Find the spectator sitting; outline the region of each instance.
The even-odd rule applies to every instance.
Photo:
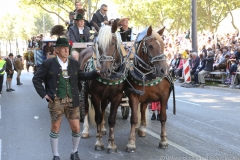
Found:
[[[169,67],[169,71],[172,77],[174,78],[175,76],[176,65],[177,59],[177,54],[174,54],[174,56],[169,65],[170,69]]]
[[[200,71],[198,74],[198,80],[201,85],[201,87],[205,86],[205,82],[204,75],[205,75],[212,71],[213,69],[213,67],[214,55],[212,51],[209,51],[206,58],[203,59],[204,63],[205,61],[205,66],[204,70]]]
[[[239,62],[240,58],[240,47],[238,47],[236,52],[235,55],[237,62]]]
[[[238,66],[237,65],[236,59],[229,59],[230,63],[231,63],[230,67],[229,72],[231,76],[231,84],[230,88],[234,88],[235,86],[235,81],[236,83],[235,77],[237,70]]]
[[[196,52],[193,52],[192,55],[192,61],[190,69],[191,67],[190,72],[191,73],[189,74],[194,75],[194,73],[195,73],[197,68],[198,68],[200,62],[200,58],[198,57]]]
[[[176,67],[177,69],[175,71],[176,78],[179,79],[179,77],[182,77],[183,63],[182,54],[178,54],[178,58],[176,63]]]
[[[214,70],[218,70],[222,69],[226,70],[226,68],[227,64],[226,64],[228,59],[229,59],[230,56],[228,55],[228,51],[227,47],[224,47],[222,50],[223,53],[222,54],[219,60],[219,63],[215,65]]]
[[[199,64],[197,68],[195,73],[194,74],[194,85],[198,85],[199,84],[198,79],[198,73],[201,71],[205,68],[205,61],[203,61],[203,54],[200,54],[199,57],[200,59]]]

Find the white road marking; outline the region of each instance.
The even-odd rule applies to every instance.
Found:
[[[181,146],[173,142],[168,140],[168,144],[187,154],[190,156],[192,156],[194,158],[201,160],[208,160],[206,159],[203,157],[202,157],[199,155]],[[152,136],[160,140],[160,135],[157,134],[147,129],[146,128],[146,133],[147,133]],[[110,111],[108,109],[104,110],[108,113],[110,113]],[[128,120],[129,122],[129,117]]]
[[[190,102],[182,100],[176,99],[176,101],[178,101],[190,104],[198,106],[202,106],[199,104]],[[170,97],[169,99],[174,99]]]
[[[0,138],[0,160],[1,160],[2,147],[2,140]]]
[[[195,159],[195,158],[201,160],[206,160],[205,158],[200,156],[201,155],[196,154],[193,152],[175,143],[168,140],[168,144],[174,147],[187,154],[191,156]],[[146,128],[146,133],[147,133],[152,136],[160,140],[160,136],[153,132],[147,129]]]

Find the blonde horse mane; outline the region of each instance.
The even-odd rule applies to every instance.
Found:
[[[98,46],[102,49],[103,53],[105,52],[107,48],[110,44],[112,40],[112,34],[113,34],[110,26],[104,25],[106,26],[101,27],[99,31],[98,38]],[[120,36],[118,33],[115,33],[118,45],[116,46],[118,46],[118,50],[120,49],[120,45],[121,41]],[[97,55],[98,60],[100,57],[99,52],[96,53]],[[98,49],[97,47],[96,50]]]

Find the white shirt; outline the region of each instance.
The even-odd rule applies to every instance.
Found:
[[[83,28],[79,28],[79,34],[83,34],[84,26]]]
[[[67,61],[65,63],[57,56],[58,61],[62,68],[62,70],[67,70],[68,64],[68,58]]]
[[[14,70],[14,66],[13,61],[12,59],[8,58],[10,61],[12,65],[12,70]]]

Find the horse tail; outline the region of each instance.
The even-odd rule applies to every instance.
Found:
[[[175,88],[173,82],[172,84],[173,98],[173,114],[176,115],[176,106],[175,93]]]
[[[91,102],[91,100],[88,96],[89,111],[89,115],[90,123],[91,124],[94,126],[96,126],[95,117],[95,111],[93,106]]]

